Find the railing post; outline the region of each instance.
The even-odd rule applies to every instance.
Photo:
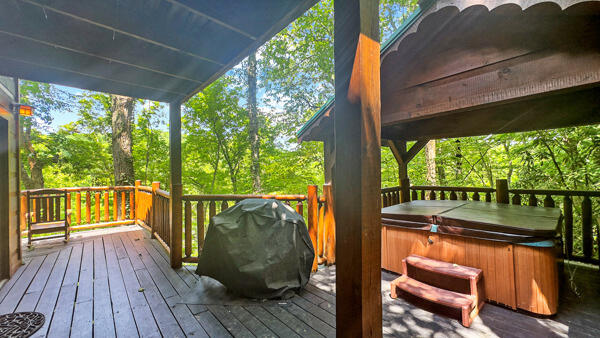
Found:
[[[496,203],[509,204],[509,192],[508,183],[507,179],[497,179],[496,182]]]
[[[20,230],[19,234],[26,229],[27,229],[27,219],[26,215],[29,213],[28,208],[27,198],[25,194],[21,194],[20,199],[20,227],[19,231]],[[31,217],[31,215],[28,216]]]
[[[150,223],[151,233],[151,238],[156,238],[155,235],[155,228],[156,220],[158,215],[157,210],[157,195],[156,191],[160,188],[160,182],[152,182],[152,191],[151,212]]]
[[[410,202],[411,199],[410,194],[410,179],[408,178],[404,178],[400,179],[400,203]]]
[[[308,201],[307,202],[308,213],[307,217],[308,221],[308,231],[312,242],[315,255],[312,268],[313,272],[317,271],[318,267],[317,239],[318,207],[318,187],[315,185],[309,185],[307,188],[308,191],[307,194]]]

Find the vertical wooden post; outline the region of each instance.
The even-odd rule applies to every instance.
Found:
[[[181,158],[181,102],[176,101],[169,104],[170,120],[169,128],[170,150],[170,180],[171,184],[170,195],[170,231],[171,237],[170,260],[172,268],[179,268],[182,264],[182,181]]]
[[[185,219],[184,217],[185,225],[185,255],[186,257],[190,257],[192,252],[192,214],[191,203],[188,199],[186,202],[185,200]]]
[[[198,253],[199,255],[203,247],[204,241],[204,228],[205,218],[204,205],[202,201],[198,201],[197,206],[197,227],[198,249]]]
[[[563,205],[564,210],[563,210],[565,226],[565,248],[566,258],[569,259],[571,258],[573,250],[573,212],[572,199],[568,196],[564,196]]]
[[[157,222],[158,212],[158,200],[156,191],[160,188],[160,182],[152,182],[152,196],[151,209],[150,207],[151,213],[150,222],[151,234],[151,238],[155,238],[155,231]]]
[[[120,219],[123,220],[127,219],[126,202],[126,194],[124,190],[122,190],[120,196],[121,194],[121,208]]]
[[[337,336],[342,337],[382,337],[381,261],[381,170],[380,147],[381,143],[380,84],[379,0],[334,0],[334,25],[335,91],[336,103],[334,119],[335,159],[333,189],[336,230],[336,281],[336,310]]]
[[[118,192],[117,190],[113,190],[113,221],[117,221],[118,219]]]
[[[100,222],[100,192],[95,192],[94,196],[95,202],[94,200],[95,206],[95,222],[98,223]]]
[[[76,221],[78,225],[81,224],[81,193],[82,192],[78,191],[76,193]]]
[[[91,222],[91,191],[88,190],[86,193],[86,220],[87,224],[90,224]]]
[[[592,207],[591,200],[589,196],[585,196],[582,201],[581,208],[582,228],[583,250],[584,257],[588,260],[592,259],[593,247],[593,238],[592,215]]]
[[[66,219],[70,225],[72,222],[71,203],[71,193],[67,193],[66,198],[66,206],[67,212]]]
[[[136,206],[135,201],[135,190],[130,190],[129,195],[129,199],[130,217],[129,217],[130,219],[135,221],[135,210]]]
[[[318,257],[317,248],[318,242],[317,244],[318,203],[318,189],[317,185],[309,185],[307,189],[307,209],[308,207],[307,215],[308,225],[308,230],[312,243],[315,255],[312,268],[313,272],[317,271],[318,267],[317,258]]]
[[[135,192],[134,201],[135,199],[134,206],[134,219],[136,222],[139,218],[138,210],[140,198],[139,191],[139,186],[141,186],[141,180],[136,180],[135,183]]]
[[[107,222],[109,221],[109,213],[110,215],[109,206],[109,193],[107,189],[104,193],[104,221]]]
[[[23,195],[20,195],[20,225],[19,234],[26,229],[27,229],[27,217],[32,217],[32,215],[31,214],[27,215],[29,212],[27,202],[27,198],[25,194],[21,194]]]
[[[336,235],[334,209],[334,202],[331,184],[324,184],[323,189],[323,193],[326,199],[325,206],[325,226],[324,224],[325,232],[325,249],[326,265],[331,265],[335,264],[336,256],[335,248],[336,244]]]
[[[507,179],[497,179],[496,182],[496,203],[507,204],[509,204],[510,201],[509,196],[509,191],[508,183]]]

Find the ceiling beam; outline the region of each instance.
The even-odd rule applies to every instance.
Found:
[[[37,0],[19,0],[22,2],[36,6],[41,8],[45,11],[49,11],[75,19],[107,30],[113,33],[119,33],[136,39],[148,43],[179,53],[193,57],[200,60],[210,62],[222,66],[222,62],[201,55],[152,39],[144,37],[138,34],[123,30],[113,25],[109,25],[76,15],[41,3]]]
[[[252,40],[257,40],[256,37],[238,28],[224,22],[205,13],[199,10],[182,3],[181,0],[163,0],[165,1],[181,7],[196,15],[203,17],[216,23],[228,29],[246,37]]]

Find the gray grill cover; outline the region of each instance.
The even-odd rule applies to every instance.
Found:
[[[221,282],[232,292],[247,297],[261,299],[283,297],[288,297],[292,291],[298,291],[308,283],[314,257],[314,250],[303,217],[288,206],[276,200],[254,199],[247,199],[211,218],[204,245],[196,271],[198,275],[211,277]]]

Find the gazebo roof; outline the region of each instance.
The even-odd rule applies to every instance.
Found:
[[[263,0],[247,1],[225,0],[130,0],[126,1],[68,0],[9,0],[0,4],[0,74],[25,79],[166,102],[184,100],[201,90],[247,56],[250,51],[258,47],[310,8],[318,0]]]
[[[600,71],[600,45],[597,32],[600,27],[600,2],[587,0],[517,1],[421,0],[419,6],[386,43],[381,47],[381,106],[382,138],[390,140],[410,140],[468,136],[552,128],[600,122]],[[332,98],[297,132],[299,141],[314,140],[322,141],[331,133],[336,101]]]

